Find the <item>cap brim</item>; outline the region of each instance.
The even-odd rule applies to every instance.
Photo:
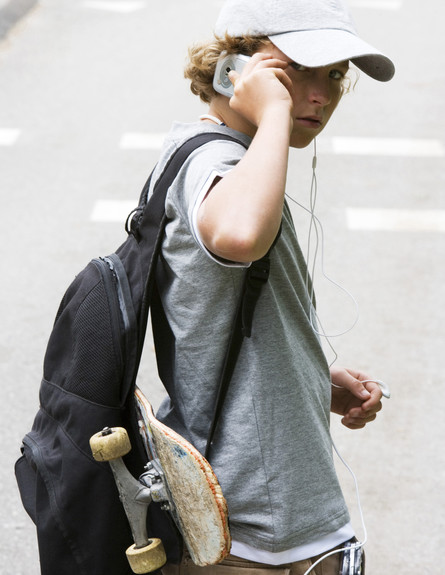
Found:
[[[317,67],[326,66],[338,62],[349,60],[353,62],[358,68],[371,77],[379,81],[385,82],[391,80],[395,72],[394,64],[390,59],[370,45],[363,41],[354,34],[343,30],[322,29],[316,30],[298,31],[269,36],[270,40],[285,54],[295,62],[308,67]]]

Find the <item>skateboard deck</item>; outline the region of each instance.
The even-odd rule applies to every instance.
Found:
[[[148,459],[159,464],[164,475],[164,483],[169,496],[169,505],[172,516],[181,533],[192,560],[198,567],[220,562],[230,552],[231,542],[228,521],[227,505],[217,479],[210,465],[197,449],[177,433],[157,420],[150,404],[140,389],[136,388],[135,395],[140,429]]]

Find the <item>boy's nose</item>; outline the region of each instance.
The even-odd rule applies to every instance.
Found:
[[[325,78],[315,77],[310,87],[309,96],[312,103],[324,106],[328,105],[330,103],[332,98],[329,80],[323,79]]]

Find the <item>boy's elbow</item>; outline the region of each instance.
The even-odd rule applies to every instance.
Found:
[[[267,252],[270,246],[266,239],[254,231],[238,230],[236,231],[232,230],[227,233],[222,232],[212,234],[212,236],[207,238],[203,238],[204,244],[209,251],[220,258],[230,261],[241,263],[249,263],[261,259]]]

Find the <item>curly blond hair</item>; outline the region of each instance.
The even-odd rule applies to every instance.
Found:
[[[260,50],[261,47],[273,44],[267,36],[252,36],[234,37],[226,35],[222,37],[215,36],[213,40],[192,45],[188,51],[189,60],[184,70],[184,77],[191,81],[190,88],[193,94],[197,95],[205,103],[209,104],[216,94],[213,88],[213,79],[218,59],[224,51],[230,54],[243,54],[247,56],[251,56]],[[350,89],[355,87],[359,77],[358,72],[354,70],[357,79],[353,82],[350,76],[347,75],[343,80],[342,87],[342,95],[348,93]]]
[[[267,36],[252,36],[234,37],[227,35],[223,37],[216,37],[212,40],[192,45],[188,51],[189,60],[184,71],[184,77],[191,81],[190,88],[193,94],[198,95],[203,102],[208,104],[216,94],[213,88],[213,78],[215,71],[217,62],[223,51],[232,54],[242,54],[251,56],[258,51],[261,47],[271,43]]]

